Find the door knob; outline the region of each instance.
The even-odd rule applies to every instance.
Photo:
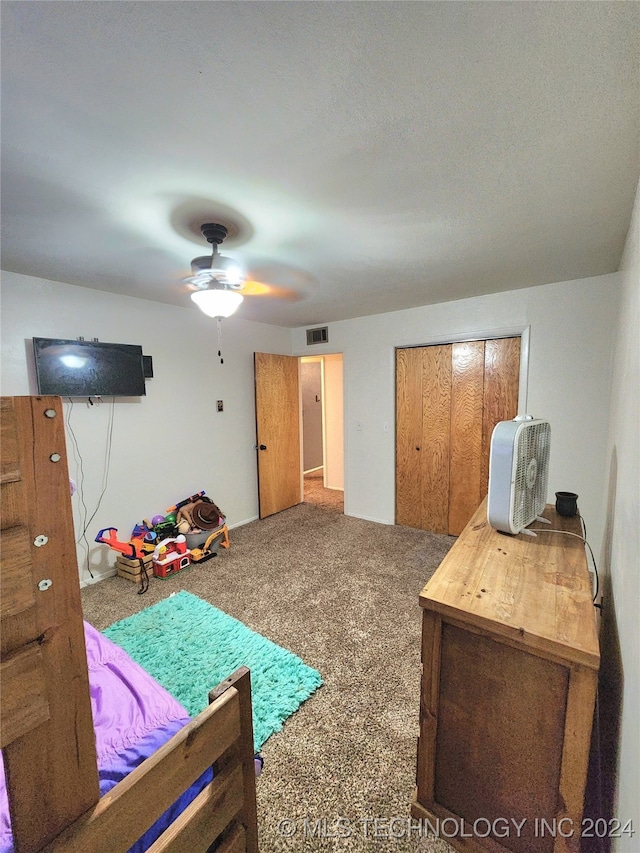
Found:
[[[259,449],[261,450],[265,450],[267,449],[266,445],[262,444],[260,444]]]

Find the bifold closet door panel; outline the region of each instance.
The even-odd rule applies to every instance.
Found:
[[[396,350],[396,524],[419,528],[423,528],[422,489],[422,475],[421,466],[423,435],[422,429],[423,395],[423,361],[422,348],[408,348]]]
[[[449,529],[450,470],[452,368],[451,345],[426,347],[422,349],[423,359],[423,393],[424,405],[423,414],[422,463],[421,467],[422,473],[423,528],[438,533],[448,534]]]
[[[396,523],[451,535],[459,535],[488,490],[489,457],[491,435],[496,422],[513,418],[517,414],[520,361],[520,337],[398,349],[396,355]]]
[[[515,418],[518,412],[519,379],[521,340],[519,336],[485,341],[484,373],[484,398],[482,452],[481,494],[483,498],[488,492],[490,445],[493,429],[498,422]]]
[[[481,493],[483,404],[484,390],[484,363],[485,341],[454,343],[451,348],[451,368],[452,372],[450,417],[451,421],[450,482],[449,505],[449,535],[460,534],[484,497]]]

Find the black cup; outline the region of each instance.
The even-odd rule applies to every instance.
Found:
[[[563,491],[559,491],[555,493],[556,495],[556,510],[560,515],[568,517],[575,516],[577,513],[577,503],[578,495],[575,493]]]

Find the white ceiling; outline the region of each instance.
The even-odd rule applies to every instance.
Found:
[[[313,324],[617,271],[639,176],[640,102],[640,3],[630,2],[228,2],[2,1],[2,263],[3,269],[197,309],[180,282],[193,256],[209,250],[188,228],[217,214],[240,221],[242,239],[224,243],[223,254],[235,254],[274,283],[301,288],[306,297],[296,302],[254,296],[246,299],[237,316],[292,327]]]

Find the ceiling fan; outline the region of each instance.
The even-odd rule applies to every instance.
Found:
[[[220,223],[208,222],[200,226],[201,234],[212,247],[211,255],[198,256],[191,261],[191,275],[181,279],[192,292],[191,297],[201,310],[210,317],[221,318],[229,317],[241,304],[245,296],[270,296],[292,300],[303,298],[304,294],[302,290],[296,290],[275,285],[261,279],[258,269],[249,273],[240,262],[232,258],[221,255],[217,249],[228,235],[228,227]],[[269,275],[269,269],[263,268],[261,273]]]

